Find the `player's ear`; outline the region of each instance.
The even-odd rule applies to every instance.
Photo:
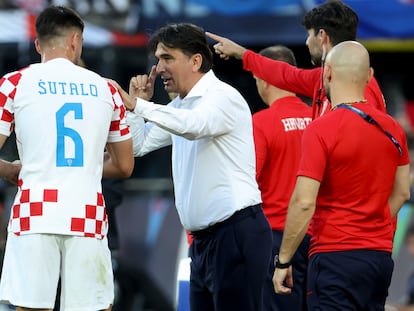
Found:
[[[368,79],[367,83],[371,80],[374,75],[374,69],[371,67],[369,68]]]
[[[36,38],[34,43],[35,45],[36,50],[38,54],[41,54],[41,49],[40,44],[38,39]]]
[[[77,32],[73,32],[70,37],[70,44],[73,50],[76,49],[77,46],[79,41],[78,33]]]

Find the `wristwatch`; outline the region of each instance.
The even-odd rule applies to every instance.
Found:
[[[279,260],[279,255],[277,255],[279,254],[275,255],[274,260],[274,266],[279,269],[284,269],[288,268],[292,265],[291,261],[290,261],[286,263],[281,263]]]

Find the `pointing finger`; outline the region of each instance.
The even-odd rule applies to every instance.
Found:
[[[205,32],[206,36],[216,41],[221,42],[224,38],[215,34],[209,32]]]
[[[154,81],[157,73],[156,72],[156,67],[154,64],[151,68],[151,70],[149,74],[149,79],[148,77],[149,82],[150,82]]]

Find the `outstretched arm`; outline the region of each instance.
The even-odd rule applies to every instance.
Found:
[[[209,32],[206,32],[206,36],[218,42],[213,46],[216,53],[217,54],[222,58],[227,60],[231,57],[233,57],[237,59],[242,59],[243,55],[247,49],[231,40],[217,35]]]
[[[311,69],[300,69],[285,62],[271,59],[249,50],[227,38],[206,32],[206,36],[218,42],[213,46],[215,51],[221,58],[226,59],[232,57],[243,60],[243,68],[263,80],[276,87],[312,98],[314,95],[315,87],[317,87],[321,76],[321,68]]]

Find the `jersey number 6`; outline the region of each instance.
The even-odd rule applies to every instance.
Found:
[[[83,119],[82,107],[82,103],[65,103],[56,113],[57,142],[56,151],[56,167],[82,167],[84,164],[84,150],[82,138],[78,132],[71,128],[65,127],[65,118],[69,112],[74,112],[74,119]],[[66,157],[66,152],[68,147],[65,143],[65,139],[71,139],[73,143],[73,157]]]

